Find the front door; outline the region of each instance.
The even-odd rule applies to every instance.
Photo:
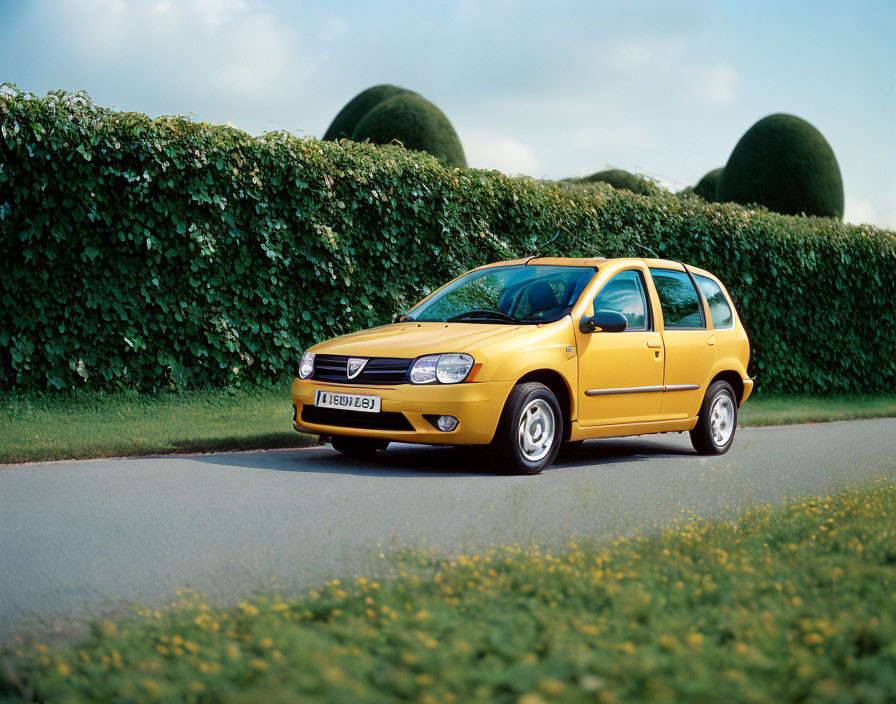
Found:
[[[636,268],[617,273],[601,288],[594,300],[591,315],[600,310],[617,312],[625,316],[628,323],[626,331],[614,333],[609,332],[581,333],[576,320],[576,331],[579,354],[579,424],[584,427],[654,420],[660,417],[663,382],[664,360],[663,342],[660,333],[655,331],[643,273]]]

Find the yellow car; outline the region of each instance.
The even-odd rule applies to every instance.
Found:
[[[730,448],[737,425],[737,408],[749,397],[754,384],[747,372],[749,341],[725,287],[708,271],[660,259],[531,258],[480,266],[436,290],[393,324],[342,336],[316,345],[304,353],[292,390],[295,430],[330,438],[335,449],[348,455],[370,455],[393,442],[490,446],[501,470],[535,475],[554,461],[562,447],[579,444],[586,439],[687,431],[700,454],[722,454]]]

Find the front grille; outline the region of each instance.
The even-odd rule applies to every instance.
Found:
[[[407,372],[413,360],[401,358],[385,358],[379,357],[369,358],[362,372],[356,377],[350,380],[347,375],[347,363],[350,357],[339,355],[318,354],[315,358],[314,370],[310,378],[321,382],[362,384],[373,385],[391,385],[404,383]]]
[[[388,412],[370,413],[304,405],[301,416],[302,420],[309,423],[349,428],[403,431],[414,431],[413,427],[404,415],[399,412]]]

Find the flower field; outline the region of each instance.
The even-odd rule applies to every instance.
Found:
[[[61,701],[306,702],[615,702],[620,701],[757,702],[880,702],[896,700],[896,484],[884,480],[872,487],[792,502],[784,507],[742,510],[735,522],[708,522],[691,516],[653,536],[596,544],[573,542],[558,551],[513,546],[449,558],[413,549],[388,557],[395,576],[334,581],[296,598],[261,597],[224,608],[208,604],[194,594],[181,594],[179,605],[163,612],[144,611],[129,621],[96,623],[91,637],[72,648],[53,650],[37,644],[9,654],[0,673],[0,698]]]

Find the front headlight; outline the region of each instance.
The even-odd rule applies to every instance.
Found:
[[[315,353],[305,352],[302,358],[299,370],[299,377],[302,379],[306,379],[313,373]]]
[[[440,355],[436,368],[436,376],[439,382],[445,384],[449,384],[462,382],[466,378],[474,363],[473,357],[468,354],[458,353],[450,353]]]
[[[444,384],[450,384],[462,382],[466,378],[474,364],[474,360],[471,355],[462,353],[447,353],[439,355],[429,355],[418,358],[413,364],[409,372],[409,380],[415,384],[429,384],[437,381]]]

